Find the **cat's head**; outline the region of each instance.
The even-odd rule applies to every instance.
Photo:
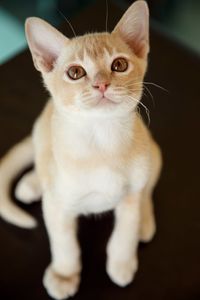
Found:
[[[142,83],[147,65],[147,57],[149,50],[149,17],[147,5],[145,1],[136,1],[126,12],[111,33],[101,33],[89,34],[69,39],[46,22],[38,18],[28,18],[26,22],[26,35],[35,66],[42,74],[46,86],[52,95],[57,107],[63,111],[69,111],[89,113],[96,111],[101,114],[125,112],[134,110],[141,97],[142,91]]]

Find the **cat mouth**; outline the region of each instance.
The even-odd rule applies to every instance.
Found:
[[[100,106],[105,105],[114,105],[118,104],[111,99],[103,95],[98,101],[97,103],[98,107],[100,104]]]

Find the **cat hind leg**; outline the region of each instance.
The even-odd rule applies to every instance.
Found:
[[[141,202],[141,214],[140,233],[140,241],[143,242],[148,242],[152,240],[155,234],[156,230],[156,225],[153,208],[153,204],[152,199],[150,194],[146,193],[145,193],[144,197]]]
[[[141,215],[140,220],[140,241],[143,242],[148,242],[152,240],[156,231],[156,224],[154,214],[153,202],[152,198],[153,190],[158,180],[160,174],[162,163],[162,159],[161,152],[158,146],[154,141],[151,145],[152,163],[151,175],[150,177],[146,187],[144,188],[140,206]]]

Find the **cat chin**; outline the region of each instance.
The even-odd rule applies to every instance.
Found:
[[[130,115],[131,111],[131,109],[128,109],[123,107],[119,104],[117,105],[100,105],[87,110],[83,111],[83,115],[84,114],[90,118],[90,116],[93,117],[105,118],[107,119],[114,118],[118,118],[118,117],[126,119],[127,115]]]
[[[87,106],[82,105],[75,111],[77,111],[81,114],[84,114],[89,116],[92,114],[98,115],[101,116],[120,116],[120,117],[124,116],[124,117],[128,114],[129,114],[135,110],[135,106],[134,108],[133,105],[127,105],[127,103],[123,102],[119,102],[105,98],[101,98],[101,99],[97,101],[97,102]]]

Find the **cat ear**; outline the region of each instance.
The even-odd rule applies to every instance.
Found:
[[[124,41],[132,48],[134,52],[137,56],[145,59],[149,51],[149,12],[148,7],[146,2],[140,0],[135,2],[130,6],[116,26],[113,32],[119,34]]]
[[[48,72],[52,70],[54,66],[54,64],[60,53],[62,48],[68,39],[61,33],[49,24],[43,20],[39,18],[35,17],[31,17],[26,20],[25,25],[25,29],[27,41],[32,55],[34,64],[37,70],[44,72]]]

